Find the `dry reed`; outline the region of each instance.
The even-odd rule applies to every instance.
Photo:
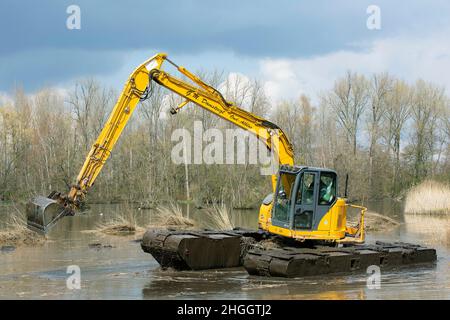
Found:
[[[219,205],[214,205],[213,207],[205,209],[205,212],[208,219],[208,228],[215,230],[225,231],[226,230],[232,230],[234,227],[234,223],[232,222],[231,215],[227,207],[223,204]]]
[[[35,232],[27,228],[27,225],[24,217],[20,214],[11,214],[3,229],[0,232],[0,245],[11,246],[22,246],[20,245],[32,246],[39,245],[45,243],[46,237]]]
[[[196,225],[195,221],[191,219],[184,216],[181,208],[178,204],[174,203],[170,203],[167,205],[160,205],[156,207],[156,223],[151,225],[152,226],[180,227],[193,227]]]
[[[405,202],[405,213],[412,214],[450,214],[450,186],[445,184],[430,180],[427,180],[412,188],[407,194]]]

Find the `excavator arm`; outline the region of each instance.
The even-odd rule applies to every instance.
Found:
[[[277,159],[279,164],[293,165],[293,148],[284,132],[276,125],[264,119],[242,109],[232,103],[227,101],[219,91],[206,83],[185,68],[177,65],[167,58],[166,54],[160,53],[147,60],[134,70],[127,81],[123,90],[104,127],[92,147],[77,177],[76,182],[71,188],[67,195],[56,192],[52,192],[47,198],[38,196],[30,201],[27,206],[27,212],[28,224],[32,229],[46,233],[59,219],[67,215],[73,215],[75,211],[83,201],[89,189],[93,184],[107,160],[139,101],[146,99],[151,91],[152,82],[156,83],[183,97],[184,101],[176,108],[170,111],[175,115],[182,107],[191,102],[244,129],[254,134],[259,140],[263,142]],[[165,60],[171,63],[178,71],[193,83],[182,80],[171,75],[161,68]],[[276,174],[272,174],[273,191],[276,187]]]
[[[93,184],[110,155],[123,130],[140,100],[144,99],[148,92],[149,84],[148,67],[151,66],[159,69],[163,61],[164,55],[159,54],[146,61],[133,71],[129,77],[121,94],[106,123],[92,147],[77,177],[76,182],[68,194],[67,199],[75,208],[82,202],[88,190]]]
[[[261,141],[262,141],[273,154],[278,161],[277,165],[282,164],[293,165],[293,150],[292,145],[283,131],[276,125],[271,122],[241,108],[226,100],[219,91],[205,83],[186,69],[175,64],[166,58],[166,60],[173,64],[179,72],[191,80],[194,84],[189,83],[173,76],[166,72],[160,69],[152,69],[149,74],[152,80],[162,86],[177,94],[185,99],[179,106],[171,111],[174,115],[176,113],[189,102],[191,102],[216,115],[223,119],[228,121],[243,129],[252,133]],[[276,174],[272,174],[273,190],[275,190],[276,184]]]

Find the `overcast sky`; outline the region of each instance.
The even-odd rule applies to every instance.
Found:
[[[218,1],[163,1],[141,0],[136,1],[76,0],[1,0],[0,5],[0,92],[11,93],[15,86],[22,86],[30,93],[47,86],[68,88],[78,79],[91,76],[119,90],[134,67],[156,52],[167,52],[172,59],[191,70],[223,70],[263,81],[266,91],[273,100],[296,97],[303,93],[313,96],[319,91],[329,88],[337,77],[341,76],[349,69],[363,73],[386,71],[410,81],[422,78],[450,88],[450,2],[442,0],[376,1],[355,0],[351,1],[266,1],[262,0]],[[70,30],[66,28],[67,7],[74,4],[81,8],[81,30]],[[365,12],[369,5],[377,5],[381,10],[381,30],[369,30],[365,24],[369,15]]]

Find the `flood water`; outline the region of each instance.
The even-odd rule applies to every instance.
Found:
[[[437,264],[386,271],[382,271],[380,289],[367,288],[367,274],[333,275],[292,279],[250,277],[243,268],[188,272],[162,271],[152,256],[142,251],[136,237],[105,236],[90,232],[98,222],[107,220],[121,209],[121,205],[92,205],[88,213],[66,218],[50,233],[48,241],[42,246],[30,247],[19,247],[12,251],[0,251],[0,299],[193,299],[197,298],[208,299],[450,299],[450,218],[423,216],[404,216],[400,205],[390,202],[368,204],[370,209],[386,214],[400,222],[400,226],[388,232],[368,234],[367,240],[405,241],[431,246],[437,249],[438,259]],[[236,225],[243,227],[257,228],[257,210],[233,210],[233,219]],[[81,273],[81,289],[69,290],[65,282],[69,276],[67,268],[73,265],[79,266]],[[11,206],[0,206],[0,221],[13,211]],[[202,211],[190,208],[189,213],[193,219],[202,221]],[[140,219],[148,219],[152,214],[150,210],[135,211]],[[89,246],[94,243],[101,243],[101,248]]]

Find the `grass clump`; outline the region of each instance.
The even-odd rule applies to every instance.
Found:
[[[195,221],[191,219],[184,216],[181,208],[178,204],[174,203],[170,203],[167,205],[158,205],[156,208],[156,213],[155,217],[157,226],[178,227],[195,227]]]
[[[98,224],[95,232],[100,232],[107,235],[121,236],[136,235],[141,235],[145,232],[146,228],[163,227],[169,227],[174,228],[178,227],[183,228],[189,228],[195,226],[195,221],[183,216],[181,207],[175,203],[170,203],[167,205],[161,205],[157,206],[151,217],[149,215],[150,222],[145,218],[138,219],[136,214],[132,207],[125,206],[121,209],[121,213],[117,215],[108,221]]]
[[[405,213],[412,214],[450,214],[450,187],[449,185],[430,180],[427,180],[412,188],[407,194],[405,202]]]
[[[97,231],[109,235],[123,236],[132,235],[143,231],[143,228],[139,227],[137,223],[135,215],[131,209],[124,208],[122,212],[108,221],[103,223],[99,223],[97,226]]]
[[[228,208],[223,204],[219,205],[214,205],[213,207],[205,209],[206,215],[209,221],[208,227],[214,230],[224,231],[227,230],[231,230],[235,227],[233,221],[232,223],[231,215]]]
[[[3,246],[22,246],[20,245],[33,246],[44,244],[46,237],[35,232],[27,228],[26,220],[22,215],[16,214],[12,214],[6,223],[4,228],[0,232],[0,245]]]

